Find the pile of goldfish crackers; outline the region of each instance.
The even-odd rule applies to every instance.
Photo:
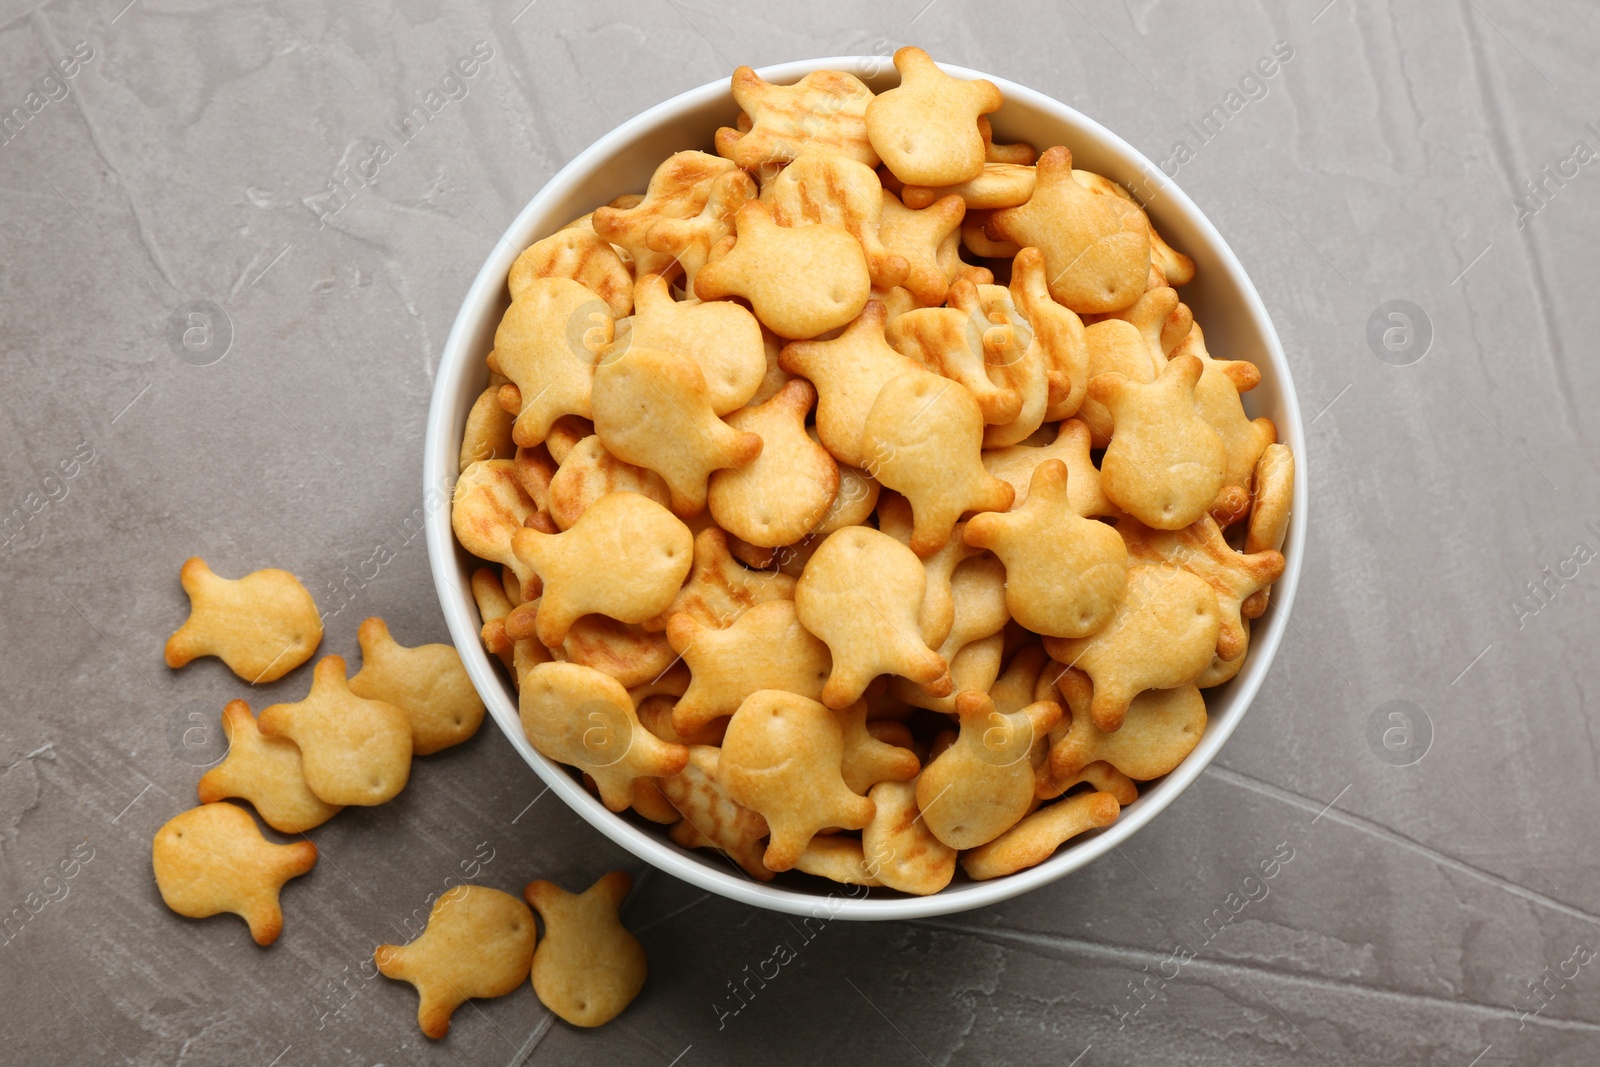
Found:
[[[1069,148],[994,143],[988,116],[1003,105],[996,85],[949,77],[919,48],[895,53],[901,83],[877,96],[852,74],[818,70],[791,86],[771,85],[745,66],[732,76],[738,122],[717,132],[714,153],[683,150],[662,161],[642,195],[624,195],[526,248],[509,271],[510,300],[487,358],[489,383],[467,416],[452,521],[460,545],[486,562],[472,577],[485,643],[515,678],[526,737],[543,755],[579,770],[606,806],[663,825],[677,845],[718,849],[755,880],[788,870],[912,894],[938,893],[955,875],[991,879],[1041,863],[1075,835],[1111,824],[1146,782],[1175,769],[1205,732],[1205,690],[1234,678],[1283,559],[1295,464],[1269,419],[1247,417],[1239,396],[1261,380],[1250,362],[1213,358],[1177,289],[1196,273],[1118,184],[1073,166]]]

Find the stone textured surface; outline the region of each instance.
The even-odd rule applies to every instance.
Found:
[[[273,1065],[441,1062],[1267,1064],[1594,1064],[1600,1047],[1600,970],[1574,949],[1600,948],[1595,656],[1600,565],[1572,563],[1577,542],[1600,549],[1593,250],[1600,238],[1600,169],[1569,162],[1576,141],[1600,150],[1594,53],[1600,10],[1579,0],[1034,3],[912,0],[888,5],[592,0],[355,4],[57,0],[0,6],[0,110],[40,105],[0,146],[0,513],[26,515],[5,530],[0,654],[0,991],[5,1062]],[[260,951],[235,920],[181,921],[162,907],[148,868],[151,833],[193,800],[200,765],[219,755],[215,716],[243,687],[214,659],[169,673],[160,646],[186,610],[176,571],[194,553],[226,575],[269,564],[297,571],[325,607],[350,589],[321,649],[354,658],[359,620],[382,613],[400,641],[446,640],[420,541],[403,523],[417,505],[421,437],[436,358],[464,290],[501,229],[555,168],[627,116],[744,63],[888,50],[905,41],[1051,93],[1111,126],[1159,162],[1189,141],[1178,178],[1242,256],[1277,321],[1310,423],[1313,522],[1294,628],[1254,709],[1213,768],[1120,854],[1022,900],[940,921],[825,927],[807,942],[788,918],[734,905],[640,868],[541,789],[496,731],[419,764],[405,794],[378,810],[348,810],[314,833],[324,859],[285,892],[286,933]],[[363,966],[377,942],[408,939],[450,875],[514,890],[536,875],[580,886],[614,865],[640,876],[626,914],[653,961],[647,990],[625,1016],[596,1033],[554,1022],[529,991],[460,1009],[447,1042],[420,1037],[412,992]],[[1391,299],[1413,300],[1432,323],[1431,351],[1409,367],[1380,362],[1367,342],[1368,316]],[[1389,700],[1413,701],[1432,721],[1431,750],[1409,767],[1386,764],[1366,738],[1369,718]],[[1294,53],[1204,145],[1189,129],[1282,40]],[[493,57],[407,141],[393,127],[481,41]],[[215,303],[210,354],[180,360],[168,337],[188,301]],[[1205,922],[1283,842],[1294,857],[1228,925]],[[342,167],[360,167],[380,138],[392,151],[341,203],[325,195]],[[797,957],[739,1002],[729,992],[786,939]],[[305,670],[249,696],[255,708],[304,691]],[[81,42],[94,52],[69,81],[41,82]],[[1549,164],[1542,198],[1513,206]],[[1517,599],[1542,578],[1548,602]]]

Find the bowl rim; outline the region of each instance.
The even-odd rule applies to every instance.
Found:
[[[692,885],[742,903],[794,915],[857,920],[895,920],[943,915],[993,904],[1046,885],[1114,850],[1169,806],[1207,768],[1253,704],[1283,640],[1299,582],[1306,541],[1308,477],[1304,426],[1290,369],[1265,304],[1233,251],[1209,219],[1168,175],[1119,136],[1077,110],[1037,90],[985,72],[941,62],[942,69],[958,78],[991,80],[1007,101],[1023,102],[1099,139],[1102,146],[1142,170],[1146,183],[1145,206],[1162,196],[1192,224],[1229,275],[1262,339],[1284,412],[1278,436],[1294,451],[1295,474],[1286,569],[1274,586],[1269,624],[1253,631],[1249,657],[1223,714],[1212,714],[1203,738],[1178,767],[1145,792],[1111,826],[1083,838],[1039,864],[1013,874],[928,895],[873,899],[866,887],[835,885],[827,892],[803,892],[756,881],[730,862],[723,871],[709,849],[692,855],[667,841],[659,830],[647,830],[608,810],[562,766],[536,752],[523,734],[515,698],[480,641],[476,605],[462,580],[448,506],[458,471],[460,442],[448,437],[471,360],[482,356],[470,343],[488,309],[498,304],[511,260],[522,250],[510,234],[529,239],[533,222],[550,203],[573,192],[595,168],[652,126],[730,94],[728,78],[709,82],[654,105],[606,133],[568,162],[539,189],[497,240],[463,300],[436,369],[424,440],[423,486],[429,567],[451,637],[475,686],[502,732],[548,787],[595,828],[631,854]],[[889,62],[885,56],[834,56],[769,65],[756,70],[765,80],[786,85],[818,69],[844,70],[865,78],[878,75]]]

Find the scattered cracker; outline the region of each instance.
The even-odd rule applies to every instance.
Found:
[[[532,913],[523,901],[499,890],[475,885],[462,884],[451,887],[434,901],[423,933],[407,945],[381,945],[374,951],[374,961],[383,975],[413,984],[420,998],[417,1016],[422,1033],[437,1040],[447,1035],[453,1011],[469,999],[499,997],[517,990],[529,973],[535,953],[537,930]]]
[[[324,629],[314,601],[296,576],[280,569],[263,569],[233,581],[216,576],[199,556],[187,559],[179,576],[192,605],[189,619],[166,641],[165,658],[169,667],[180,668],[198,657],[214,655],[222,659],[237,676],[252,684],[275,681],[308,660],[320,642]]]
[[[362,668],[348,681],[351,692],[362,698],[388,702],[404,712],[411,723],[413,752],[424,756],[463,742],[475,734],[486,710],[453,646],[435,643],[408,648],[395,642],[382,618],[370,617],[362,623],[357,633],[362,652]]]
[[[571,894],[550,881],[534,881],[527,886],[523,895],[544,922],[544,937],[534,954],[531,971],[533,988],[542,1003],[573,1026],[598,1027],[619,1015],[637,995],[647,978],[648,964],[642,944],[622,924],[617,911],[632,889],[632,878],[625,872],[613,870],[580,894]]]
[[[408,782],[412,753],[412,725],[404,712],[388,702],[363,698],[350,691],[346,678],[346,664],[341,657],[330,654],[316,664],[310,694],[300,702],[273,705],[263,710],[257,724],[265,736],[286,738],[300,747],[306,784],[317,797],[330,804],[367,806],[384,803],[399,793]]]
[[[203,918],[226,912],[244,917],[257,944],[271,945],[280,934],[284,922],[278,896],[284,883],[311,870],[317,859],[317,847],[306,840],[283,846],[266,841],[247,811],[229,803],[207,803],[174,816],[157,831],[152,844],[152,863],[162,898],[170,909],[189,918]]]
[[[225,759],[202,776],[196,789],[202,805],[232,798],[247,800],[269,826],[282,833],[298,834],[322,824],[339,812],[342,807],[322,801],[306,786],[300,749],[290,740],[262,735],[246,701],[236,700],[227,703],[222,715],[222,727],[229,744]]]

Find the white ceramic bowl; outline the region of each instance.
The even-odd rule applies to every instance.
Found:
[[[1267,673],[1286,629],[1298,582],[1306,527],[1307,459],[1302,422],[1286,359],[1259,295],[1223,238],[1189,198],[1143,155],[1091,119],[1031,89],[979,71],[946,66],[956,78],[987,78],[1001,88],[1006,104],[991,117],[997,141],[1024,140],[1042,148],[1065,143],[1077,167],[1105,174],[1138,196],[1162,236],[1197,263],[1196,279],[1182,291],[1214,354],[1256,362],[1263,380],[1244,400],[1251,416],[1269,415],[1295,456],[1297,471],[1285,573],[1273,589],[1268,612],[1254,623],[1247,662],[1233,682],[1207,692],[1209,723],[1202,740],[1178,769],[1152,785],[1107,829],[1076,839],[1040,865],[991,881],[971,882],[959,871],[950,887],[933,896],[911,898],[885,889],[839,886],[792,872],[765,884],[754,881],[714,851],[678,848],[658,826],[608,811],[571,771],[534,751],[521,730],[515,689],[479,641],[480,620],[470,589],[470,573],[479,564],[454,542],[447,491],[455,482],[465,416],[486,383],[484,359],[509,298],[505,278],[516,255],[529,244],[618,195],[642,191],[655,167],[675,150],[712,148],[713,133],[738,113],[726,78],[681,94],[622,124],[572,160],[533,197],[486,260],[457,315],[439,366],[425,438],[424,483],[430,563],[447,624],[469,673],[500,729],[543,781],[586,820],[619,845],[669,874],[726,897],[781,912],[852,919],[900,919],[951,913],[994,903],[1052,882],[1123,843],[1177,798],[1211,761],[1243,717]],[[852,71],[879,92],[895,85],[898,75],[882,56],[798,60],[759,71],[769,82],[789,84],[816,69]]]

